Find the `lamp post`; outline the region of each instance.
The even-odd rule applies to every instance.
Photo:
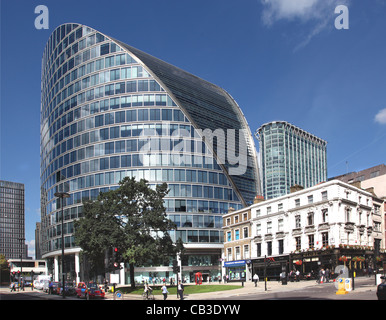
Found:
[[[65,284],[64,265],[64,227],[63,223],[64,221],[63,208],[64,198],[69,198],[70,196],[70,194],[65,192],[57,192],[53,194],[55,195],[54,196],[58,198],[61,198],[61,212],[62,216],[61,223],[61,233],[62,245],[61,243],[62,251],[61,265],[62,275],[62,297],[65,298]]]
[[[19,291],[21,287],[24,292],[24,284],[20,281],[22,276],[22,268],[23,258],[24,244],[25,238],[20,238],[17,240],[21,241],[21,256],[20,254],[21,260],[20,272],[19,281]]]

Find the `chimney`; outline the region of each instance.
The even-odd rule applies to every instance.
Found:
[[[374,187],[369,187],[371,188],[366,188],[365,191],[370,193],[374,195],[375,196],[377,196],[374,191]]]
[[[353,181],[355,182],[351,182],[350,184],[355,187],[361,189],[361,181]]]
[[[300,185],[294,185],[290,187],[290,193],[293,193],[304,189],[304,187]]]
[[[256,195],[255,199],[254,197],[254,202],[253,202],[254,204],[259,203],[265,201],[264,196],[260,195]]]

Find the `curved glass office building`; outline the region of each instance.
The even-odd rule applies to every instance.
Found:
[[[55,197],[54,193],[66,191],[70,194],[63,209],[64,221],[65,273],[69,279],[80,280],[87,277],[83,263],[79,257],[80,248],[76,247],[74,241],[74,220],[82,216],[82,200],[96,198],[99,193],[118,186],[118,182],[127,176],[147,179],[152,186],[167,181],[170,191],[164,203],[169,217],[179,228],[170,231],[173,239],[182,238],[186,245],[186,252],[179,263],[182,267],[182,276],[189,282],[197,271],[215,278],[221,272],[220,263],[222,243],[222,215],[231,207],[238,209],[251,203],[256,194],[260,194],[256,154],[253,138],[245,118],[237,104],[227,92],[217,86],[86,26],[72,23],[59,26],[51,35],[44,51],[42,62],[41,105],[41,208],[43,257],[48,260],[49,271],[57,278],[61,264],[61,201]],[[171,266],[136,266],[136,281],[150,278],[168,278],[173,276]]]

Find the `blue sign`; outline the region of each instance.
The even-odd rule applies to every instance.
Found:
[[[230,267],[241,266],[246,264],[246,261],[244,260],[237,260],[235,261],[225,262],[224,265],[226,267]]]

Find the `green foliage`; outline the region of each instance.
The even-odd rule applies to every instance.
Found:
[[[133,178],[126,177],[121,181],[118,189],[109,191],[105,193],[101,193],[96,200],[84,203],[84,217],[75,222],[75,240],[77,245],[81,247],[91,263],[94,272],[98,272],[103,266],[103,260],[106,252],[116,246],[124,261],[132,265],[141,265],[151,260],[155,263],[164,261],[170,256],[174,256],[183,249],[182,241],[174,245],[168,232],[176,228],[175,224],[167,218],[166,211],[162,200],[168,194],[167,184],[157,185],[155,189],[150,188],[146,180],[142,179],[138,182]]]

